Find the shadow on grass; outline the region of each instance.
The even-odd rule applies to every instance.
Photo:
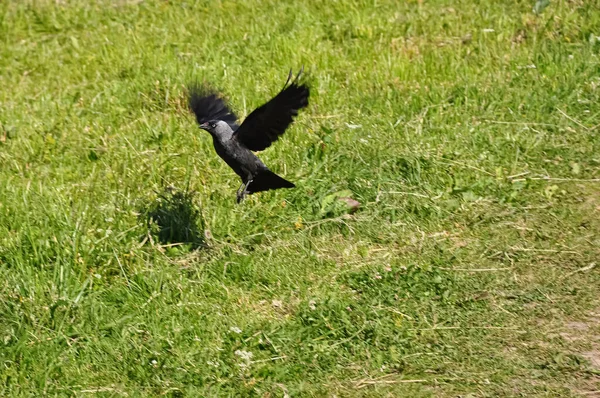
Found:
[[[180,191],[171,187],[167,187],[153,202],[146,206],[141,212],[141,217],[146,221],[150,233],[162,244],[180,244],[189,245],[191,249],[197,249],[206,246],[203,233],[204,229],[204,224],[199,210],[193,204],[193,193]]]

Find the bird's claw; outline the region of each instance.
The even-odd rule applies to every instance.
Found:
[[[244,191],[242,192],[238,191],[236,197],[237,195],[236,202],[238,204],[244,199],[246,192],[247,191]]]
[[[251,180],[250,180],[246,183],[242,184],[242,185],[238,190],[236,194],[236,201],[238,204],[244,199],[246,195],[250,193],[247,189],[247,188],[250,184],[253,181]]]
[[[244,199],[246,195],[250,193],[249,191],[245,190],[242,191],[237,193],[237,202],[238,204]]]

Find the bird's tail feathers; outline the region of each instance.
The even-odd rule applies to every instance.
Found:
[[[292,188],[296,186],[292,182],[288,181],[269,170],[264,170],[254,177],[253,181],[249,185],[246,190],[250,193],[265,191],[273,189],[286,188]]]

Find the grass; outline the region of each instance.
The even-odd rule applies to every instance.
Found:
[[[255,1],[2,1],[0,14],[0,396],[340,396],[481,397],[504,396],[594,396],[600,388],[598,356],[600,293],[600,1],[556,0],[539,14],[533,13],[533,1]],[[278,91],[290,68],[304,64],[312,83],[311,105],[278,143],[259,155],[272,169],[298,185],[297,189],[261,193],[236,206],[237,176],[215,155],[209,135],[199,130],[186,108],[185,85],[192,80],[207,81],[219,87],[242,117]],[[351,215],[337,198],[349,195],[362,205]]]

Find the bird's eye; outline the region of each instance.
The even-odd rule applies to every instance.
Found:
[[[216,124],[215,123],[211,123],[211,127],[214,128],[216,128]]]

